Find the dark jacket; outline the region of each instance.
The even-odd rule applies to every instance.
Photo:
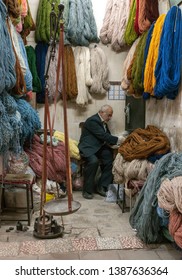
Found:
[[[84,124],[78,147],[82,156],[88,157],[96,153],[104,144],[115,145],[117,144],[118,138],[118,137],[111,135],[111,134],[106,124],[106,131],[105,131],[103,123],[100,118],[98,114],[95,114],[87,119]]]

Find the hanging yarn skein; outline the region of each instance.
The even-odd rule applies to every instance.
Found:
[[[161,35],[166,15],[164,14],[162,14],[157,20],[154,26],[154,27],[150,44],[147,58],[145,66],[144,77],[144,93],[147,93],[151,95],[154,95],[153,92],[156,82],[155,76],[154,73],[158,57],[158,53],[160,42]]]
[[[159,52],[158,59],[155,70],[156,84],[154,91],[154,97],[161,98],[165,96],[169,99],[175,99],[178,93],[178,88],[180,83],[181,75],[181,67],[182,45],[182,21],[181,10],[178,6],[173,6],[168,12],[166,16],[161,37]]]
[[[126,44],[131,45],[132,45],[135,40],[137,39],[138,35],[135,31],[134,27],[134,23],[136,11],[136,0],[133,0],[132,2],[132,6],[131,6],[128,20],[125,31],[124,36],[124,37]]]
[[[1,56],[0,63],[0,94],[2,93],[4,89],[8,90],[14,87],[14,86],[16,82],[15,63],[15,57],[12,46],[10,35],[8,31],[7,25],[6,23],[7,13],[7,9],[3,2],[1,0],[0,5],[0,39],[1,37],[0,52]]]
[[[155,23],[153,23],[150,28],[148,32],[148,33],[145,46],[144,55],[144,60],[142,72],[142,80],[144,84],[144,75],[146,62],[147,58],[150,45],[150,44],[152,37],[154,26]],[[144,93],[143,91],[143,99],[145,99],[145,100],[150,98],[150,94],[148,93]]]

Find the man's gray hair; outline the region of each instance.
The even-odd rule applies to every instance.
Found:
[[[108,110],[108,109],[112,109],[112,107],[110,105],[106,104],[104,105],[100,108],[99,112],[104,112]]]

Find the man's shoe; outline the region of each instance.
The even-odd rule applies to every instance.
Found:
[[[92,199],[93,198],[93,194],[87,193],[88,192],[83,192],[83,194],[82,194],[85,199]]]
[[[101,187],[97,188],[97,193],[104,197],[106,197],[106,190],[105,192],[104,187]]]

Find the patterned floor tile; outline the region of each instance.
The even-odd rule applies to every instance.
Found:
[[[98,250],[107,250],[120,249],[122,248],[121,245],[120,239],[119,241],[117,238],[108,237],[104,237],[106,238],[96,238],[97,246],[98,246]]]
[[[140,239],[135,236],[136,237],[130,237],[124,236],[126,237],[122,237],[120,238],[121,246],[122,249],[135,249],[146,248],[146,246]]]
[[[41,240],[42,241],[26,241],[21,243],[20,246],[20,253],[18,254],[23,255],[34,255],[45,254],[45,241]]]
[[[18,242],[0,242],[0,257],[10,256],[14,257],[12,256],[17,256],[19,252],[19,246],[20,246]]]
[[[97,239],[89,237],[91,238],[84,238],[76,239],[72,240],[72,244],[74,252],[75,251],[83,251],[96,250],[98,249],[96,240]]]
[[[93,237],[98,237],[99,235],[98,229],[96,228],[86,228],[78,227],[80,228],[72,227],[70,230],[66,228],[65,231],[65,232],[69,233],[68,234],[64,234],[63,238],[72,238],[72,239],[76,238]]]
[[[61,253],[66,252],[73,251],[73,249],[71,239],[62,239],[58,238],[60,239],[55,239],[47,240],[45,245],[45,249],[46,253]]]

